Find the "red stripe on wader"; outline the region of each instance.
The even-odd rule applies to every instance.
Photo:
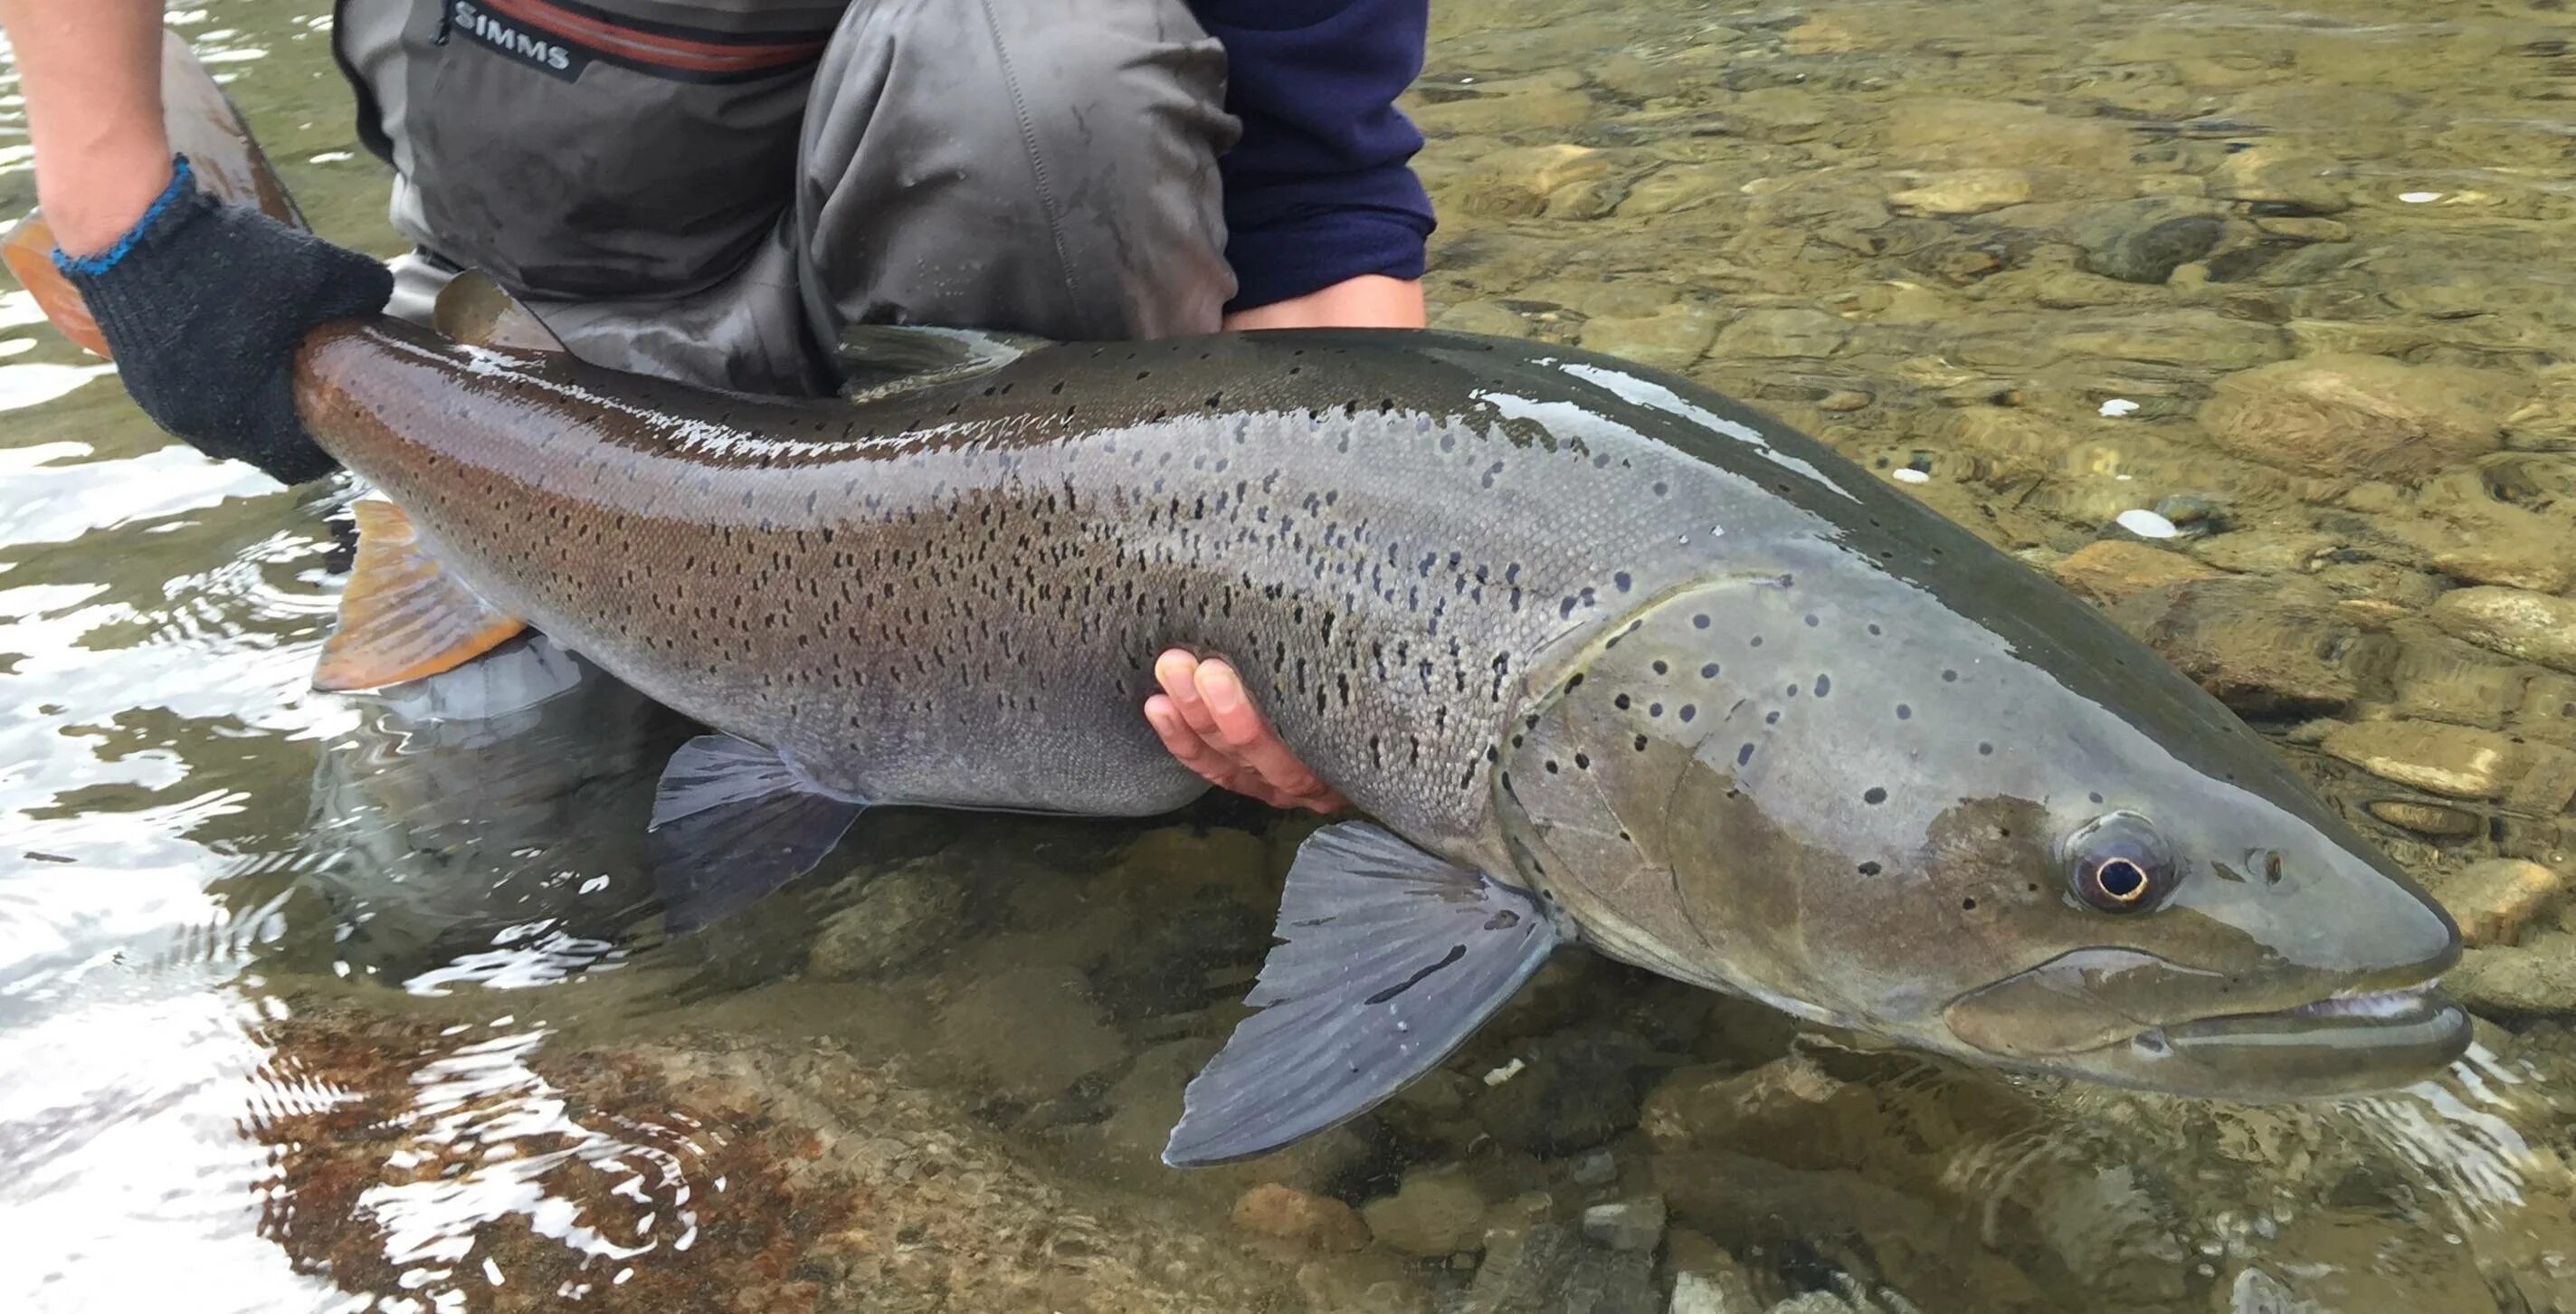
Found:
[[[635,30],[573,12],[544,0],[476,0],[482,6],[494,12],[593,46],[599,53],[674,70],[701,73],[741,73],[786,68],[816,59],[825,50],[827,39],[771,44],[723,44]]]

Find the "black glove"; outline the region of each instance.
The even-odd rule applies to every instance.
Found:
[[[386,265],[244,207],[224,205],[197,189],[186,157],[179,156],[172,184],[117,244],[99,255],[76,258],[54,251],[57,266],[83,297],[133,399],[160,427],[214,457],[245,461],[283,483],[299,483],[329,473],[337,464],[308,435],[292,406],[293,353],[311,328],[332,320],[381,313],[394,287]]]

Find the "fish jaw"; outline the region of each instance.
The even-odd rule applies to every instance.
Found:
[[[2255,1103],[2348,1097],[2404,1088],[2438,1073],[2466,1053],[2473,1034],[2469,1014],[2438,988],[2438,974],[2458,959],[2455,947],[2411,971],[2394,971],[2320,998],[2274,1007],[2218,1004],[2230,984],[2226,975],[2189,969],[2140,953],[2086,950],[2060,957],[1961,998],[1947,1007],[1928,1046],[1999,1066],[2172,1095]],[[2126,980],[2136,994],[2190,995],[2205,1009],[2154,1022],[2127,1013],[2110,983]]]

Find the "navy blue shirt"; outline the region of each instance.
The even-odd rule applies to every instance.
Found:
[[[1219,161],[1229,238],[1226,255],[1240,285],[1229,310],[1271,304],[1369,273],[1414,280],[1423,273],[1426,240],[1435,225],[1428,196],[1408,163],[1424,139],[1393,102],[1419,75],[1425,56],[1429,0],[1193,0],[1194,14],[1228,52],[1227,110],[1243,123],[1240,142]]]

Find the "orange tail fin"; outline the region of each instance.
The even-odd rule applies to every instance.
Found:
[[[222,201],[256,208],[283,222],[304,228],[304,219],[252,135],[242,115],[176,32],[165,29],[162,75],[165,128],[174,150],[188,156],[200,187]],[[111,355],[82,299],[51,261],[56,242],[41,216],[31,213],[0,240],[0,257],[56,328],[77,344],[103,357]]]

